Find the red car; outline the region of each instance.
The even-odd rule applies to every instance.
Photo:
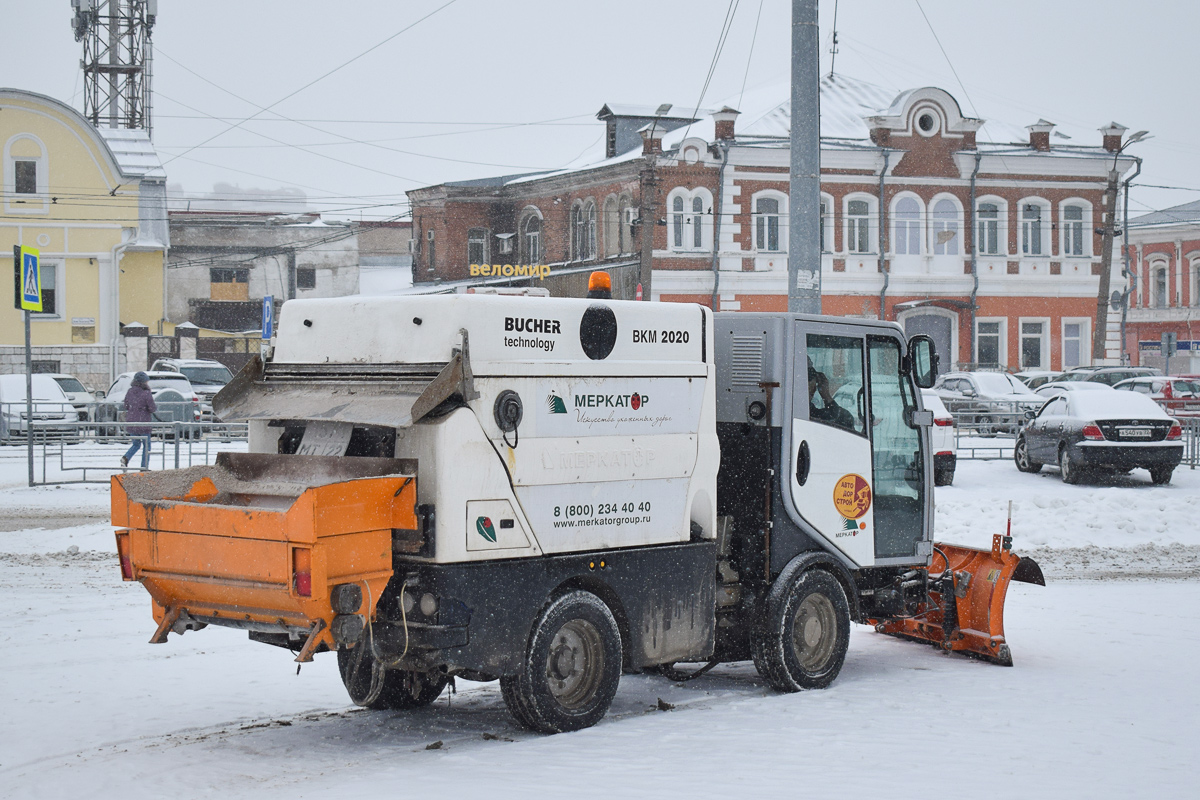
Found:
[[[1154,400],[1170,414],[1175,417],[1200,417],[1200,379],[1183,376],[1145,376],[1127,379],[1116,384],[1113,389],[1133,391],[1147,396]]]

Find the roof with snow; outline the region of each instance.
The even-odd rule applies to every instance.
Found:
[[[1138,228],[1185,223],[1200,223],[1200,201],[1194,201],[1166,209],[1153,212],[1129,220],[1129,228]]]
[[[96,129],[108,145],[121,171],[128,177],[156,179],[165,179],[166,173],[146,131],[133,129],[100,127]]]

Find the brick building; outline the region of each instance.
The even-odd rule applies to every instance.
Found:
[[[1054,125],[1042,119],[1021,131],[995,123],[981,135],[985,121],[964,116],[953,95],[932,86],[894,94],[840,75],[821,79],[821,219],[823,312],[898,320],[911,332],[932,333],[948,362],[1040,370],[1090,363],[1100,260],[1102,197],[1108,170],[1127,171],[1133,159],[1115,154],[1125,129],[1115,123],[1102,129],[1095,145],[1052,143]],[[605,160],[566,170],[443,184],[412,191],[415,279],[419,286],[481,280],[529,283],[518,265],[544,264],[552,277],[609,268],[620,296],[630,296],[636,277],[643,219],[654,220],[652,295],[656,300],[700,302],[720,310],[784,310],[787,302],[789,105],[786,86],[760,101],[748,94],[743,113],[727,106],[694,120],[606,106],[597,114],[607,127]],[[576,292],[580,284],[545,280],[554,293]],[[1114,326],[1109,351],[1101,356],[1119,358],[1120,341]],[[627,149],[631,127],[640,134],[640,146]],[[472,275],[471,264],[493,265]]]
[[[1134,364],[1163,367],[1164,360],[1160,353],[1161,334],[1173,331],[1177,337],[1177,349],[1169,368],[1173,374],[1200,374],[1200,200],[1138,217],[1129,221],[1126,251],[1135,280],[1131,282],[1126,329],[1126,352],[1130,353]]]

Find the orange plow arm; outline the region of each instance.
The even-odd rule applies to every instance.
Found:
[[[1003,613],[1008,586],[1012,580],[1045,586],[1041,569],[1034,560],[1012,554],[1010,537],[995,534],[991,551],[941,543],[935,544],[933,562],[929,568],[928,601],[920,613],[910,617],[885,620],[869,620],[879,632],[933,644],[949,651],[962,652],[1006,666],[1013,665],[1011,653],[1004,634]]]
[[[171,631],[179,633],[213,624],[244,629],[299,651],[297,661],[310,661],[313,653],[356,641],[392,575],[393,532],[417,529],[415,464],[389,459],[357,459],[222,453],[214,466],[152,473],[116,475],[112,481],[112,510],[123,579],[141,582],[151,596],[157,629],[150,642],[163,643]]]

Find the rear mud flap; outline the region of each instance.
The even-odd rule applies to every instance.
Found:
[[[1011,653],[1005,637],[1003,619],[1004,606],[1009,583],[1014,581],[1046,585],[1040,566],[1031,558],[1017,556],[1010,551],[1008,537],[995,534],[991,551],[941,543],[935,544],[935,552],[929,574],[928,602],[918,614],[905,618],[869,620],[879,632],[934,645],[951,652],[958,652],[1005,666],[1013,666]]]

